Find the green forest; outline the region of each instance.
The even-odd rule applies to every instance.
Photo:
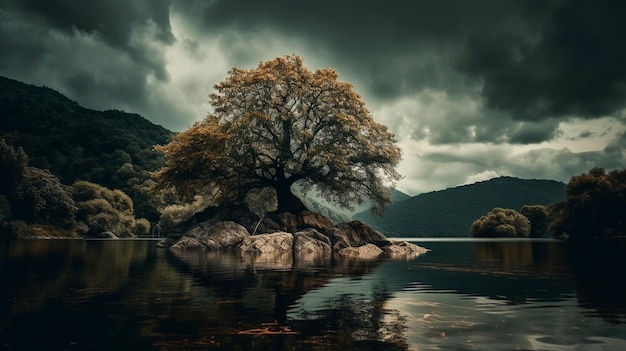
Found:
[[[150,202],[142,188],[147,187],[151,172],[157,170],[164,164],[163,156],[153,150],[154,145],[166,144],[174,133],[164,128],[154,124],[139,115],[114,110],[106,111],[97,111],[85,108],[52,89],[26,84],[0,76],[0,138],[4,139],[8,145],[18,148],[22,148],[29,158],[29,166],[48,170],[64,184],[71,184],[77,180],[89,181],[112,189],[119,189],[130,196],[134,202],[137,215],[153,221],[158,220],[158,211]]]

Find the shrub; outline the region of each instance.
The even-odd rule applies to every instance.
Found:
[[[470,230],[470,236],[475,237],[528,237],[531,229],[530,220],[515,210],[510,209],[494,208],[491,212],[472,223]]]
[[[548,226],[550,223],[550,217],[548,209],[544,206],[540,205],[524,205],[521,210],[521,214],[526,217],[530,221],[531,227],[529,236],[533,238],[548,237]]]
[[[121,237],[130,237],[135,236],[137,230],[141,231],[140,235],[149,233],[150,223],[144,219],[138,220],[134,218],[133,207],[133,203],[129,196],[120,190],[112,190],[96,184],[85,181],[76,181],[72,186],[74,197],[78,208],[77,215],[77,219],[80,223],[79,227],[84,235],[90,236],[97,235],[106,231],[110,231]]]
[[[205,209],[208,203],[204,197],[196,195],[193,202],[186,204],[175,204],[167,206],[160,211],[160,218],[158,224],[161,230],[167,231],[190,218],[196,213]]]

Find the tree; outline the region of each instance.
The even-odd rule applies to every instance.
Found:
[[[519,237],[523,238],[528,236],[530,232],[530,221],[524,216],[518,212],[511,209],[495,208],[486,215],[481,217],[472,223],[470,230],[470,236],[475,237],[508,237],[512,238]]]
[[[373,210],[379,214],[390,201],[390,189],[400,177],[395,169],[402,155],[393,135],[383,125],[376,123],[361,98],[348,83],[337,81],[338,73],[332,69],[309,71],[303,64],[301,57],[293,55],[281,57],[260,64],[253,69],[232,68],[224,81],[215,85],[216,92],[209,96],[214,111],[203,120],[175,137],[171,143],[156,148],[166,156],[166,165],[156,175],[161,187],[175,186],[180,193],[190,199],[200,193],[213,195],[217,204],[244,203],[247,195],[252,191],[273,190],[277,201],[277,212],[296,212],[307,208],[293,193],[291,188],[296,182],[305,192],[314,189],[324,198],[346,208],[369,199],[374,203]]]
[[[132,199],[119,189],[112,190],[97,184],[85,181],[76,181],[72,186],[73,196],[78,207],[77,218],[82,227],[83,234],[90,236],[96,235],[109,230],[118,236],[125,237],[131,237],[135,235],[145,235],[149,233],[150,225],[148,221],[144,219],[135,219]]]
[[[75,226],[75,216],[76,208],[68,188],[61,184],[59,179],[46,170],[28,166],[28,156],[21,148],[15,149],[4,141],[0,139],[0,198],[1,212],[0,221],[5,222],[12,220],[20,220],[30,224],[49,224],[65,229],[69,229]]]
[[[521,214],[526,217],[530,221],[531,227],[529,236],[533,238],[537,238],[546,237],[548,232],[548,226],[550,222],[550,217],[548,209],[542,205],[524,205],[521,210]]]
[[[566,188],[566,199],[552,206],[552,211],[555,218],[550,229],[558,235],[565,233],[571,238],[609,237],[626,235],[626,169],[612,171],[608,173],[603,168],[593,168],[587,173],[572,177]]]

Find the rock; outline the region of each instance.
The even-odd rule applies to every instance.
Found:
[[[328,218],[316,212],[306,211],[300,212],[300,229],[305,228],[311,228],[315,229],[319,232],[323,233],[335,228],[335,224]]]
[[[160,241],[156,244],[156,247],[161,248],[169,248],[182,238],[182,234],[180,233],[175,233],[168,236]]]
[[[389,245],[383,247],[383,251],[386,256],[393,259],[411,259],[416,257],[427,252],[428,250],[424,248],[414,244],[404,241],[400,242],[394,241]]]
[[[322,234],[315,229],[310,228],[299,232],[294,233],[294,241],[293,250],[295,254],[297,254],[300,259],[306,259],[304,260],[314,259],[321,256],[329,256],[332,251],[330,238]]]
[[[255,227],[251,233],[254,235],[259,234],[266,234],[281,231],[281,226],[272,219],[268,217],[264,217]]]
[[[189,219],[178,225],[170,231],[170,235],[172,235],[184,233],[196,226],[203,223],[211,225],[221,222],[230,221],[241,224],[243,226],[247,229],[249,233],[252,233],[254,228],[259,222],[260,218],[246,207],[241,205],[233,205],[231,206],[209,207],[202,211],[195,214]]]
[[[288,212],[270,214],[262,220],[255,233],[267,233],[279,231],[294,233],[301,230],[312,228],[322,233],[334,229],[334,223],[326,217],[318,213],[309,211],[302,211],[295,214]]]
[[[255,266],[287,265],[311,265],[331,258],[334,252],[346,257],[364,259],[371,259],[382,257],[397,259],[407,259],[415,257],[428,250],[406,242],[391,242],[381,233],[372,227],[360,221],[352,221],[336,225],[328,218],[318,213],[307,211],[295,213],[272,213],[261,219],[243,206],[226,206],[222,208],[209,208],[197,214],[189,221],[180,225],[166,238],[158,243],[158,247],[168,247],[176,252],[189,251],[208,251],[212,252],[231,251],[242,254]]]
[[[110,231],[105,231],[101,233],[93,236],[93,238],[106,239],[119,239],[119,237],[112,232]]]
[[[241,225],[231,221],[214,223],[208,222],[201,223],[191,228],[186,232],[182,236],[178,241],[171,246],[172,249],[183,249],[204,250],[215,251],[233,247],[242,242],[249,234],[246,228]]]
[[[344,248],[351,247],[357,247],[372,243],[379,247],[389,246],[391,243],[384,235],[372,227],[358,220],[338,224],[334,229],[329,232],[329,236],[333,244],[333,250],[338,251]]]
[[[207,247],[198,240],[198,238],[185,236],[180,238],[177,242],[170,247],[170,249],[175,250],[185,250],[189,251],[194,250],[194,251],[207,250]]]
[[[293,267],[293,250],[294,238],[293,234],[284,232],[277,232],[277,233],[253,235],[246,238],[237,246],[236,251],[242,255],[246,263],[252,267],[259,267],[275,269],[287,269]]]
[[[366,260],[371,259],[375,259],[379,257],[383,254],[383,250],[374,244],[369,243],[364,245],[356,247],[348,247],[341,249],[338,253],[342,256],[348,258],[364,259]]]
[[[290,253],[293,251],[294,235],[286,232],[279,232],[275,233],[255,235],[246,237],[237,247],[237,251],[241,253],[254,254],[270,254],[272,255],[277,254]]]
[[[136,238],[136,236],[134,234],[126,232],[127,233],[122,233],[117,236],[120,238]]]

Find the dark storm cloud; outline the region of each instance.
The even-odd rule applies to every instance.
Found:
[[[175,2],[175,8],[188,13],[203,14],[198,24],[209,31],[218,32],[228,28],[252,32],[270,29],[309,41],[313,47],[318,46],[338,61],[342,71],[349,71],[367,85],[369,90],[380,98],[392,98],[402,94],[418,92],[425,88],[445,89],[449,92],[464,88],[464,81],[449,71],[467,36],[506,29],[513,24],[525,32],[534,25],[534,19],[527,21],[523,16],[528,10],[526,2],[493,0],[476,2],[459,0],[445,1],[432,0],[418,1],[338,1],[297,2],[284,0],[268,2],[246,0],[241,1],[215,1],[203,6],[196,2]]]
[[[433,144],[478,142],[531,144],[554,139],[558,134],[559,123],[574,115],[590,118],[606,115],[625,107],[626,71],[623,41],[625,30],[620,15],[626,12],[626,1],[537,0],[491,0],[341,1],[321,0],[316,2],[236,0],[93,0],[3,0],[0,4],[0,74],[32,83],[48,85],[93,108],[120,108],[143,114],[161,123],[184,109],[178,96],[192,96],[191,88],[209,90],[214,81],[201,80],[191,73],[172,83],[184,74],[179,63],[198,65],[199,70],[221,70],[236,65],[249,67],[283,49],[280,54],[301,53],[307,62],[338,68],[342,78],[355,84],[370,106],[390,113],[405,100],[418,101],[402,108],[402,116],[385,120],[394,131],[404,131],[414,139],[426,138]],[[171,125],[186,125],[199,116],[181,113],[180,121]],[[190,49],[182,53],[182,47],[193,48],[198,54],[191,59]],[[427,102],[428,96],[443,97]],[[263,51],[264,44],[275,49]]]
[[[552,118],[547,120],[538,122],[522,122],[517,125],[510,135],[509,142],[513,144],[532,144],[554,139],[559,134],[558,129],[558,122]]]
[[[626,2],[619,0],[586,1],[582,0],[560,1],[502,1],[498,0],[464,1],[336,1],[298,2],[283,0],[270,2],[217,0],[204,6],[188,1],[174,3],[179,10],[202,15],[196,23],[209,31],[218,32],[227,28],[253,32],[270,29],[310,41],[312,45],[319,45],[340,62],[341,69],[359,77],[376,98],[393,98],[399,95],[419,92],[426,88],[446,90],[449,94],[466,91],[469,86],[482,85],[482,94],[488,107],[506,112],[516,120],[533,121],[577,115],[592,118],[609,114],[626,107],[626,51],[623,41],[626,31],[626,22],[622,17],[626,10]]]
[[[175,114],[178,110],[173,106],[155,108],[149,85],[151,80],[167,84],[170,78],[166,67],[165,48],[175,43],[170,24],[169,1],[161,0],[126,1],[122,0],[69,1],[53,0],[42,1],[32,0],[5,0],[0,5],[0,74],[30,83],[49,86],[60,91],[88,107],[99,109],[118,109],[140,113],[163,125],[167,116],[155,115],[154,111],[167,111]]]
[[[71,33],[74,29],[90,33],[98,33],[101,38],[112,45],[123,47],[128,46],[130,38],[135,27],[141,25],[150,20],[158,26],[158,39],[165,42],[170,42],[174,39],[171,33],[169,18],[169,0],[141,0],[137,1],[117,0],[92,0],[88,1],[76,0],[8,0],[5,6],[38,16],[47,21],[51,26]]]
[[[149,21],[154,24],[155,28],[152,39],[168,44],[174,41],[169,20],[169,0],[145,0],[137,1],[115,0],[92,0],[88,1],[74,0],[65,1],[61,0],[10,0],[6,2],[5,7],[23,14],[25,20],[32,18],[37,18],[49,27],[65,32],[69,36],[74,36],[76,31],[96,36],[105,43],[129,54],[135,61],[150,68],[158,79],[167,79],[167,75],[161,58],[153,56],[140,45],[132,40],[137,27],[146,25]]]
[[[610,114],[623,108],[626,104],[626,47],[623,42],[626,35],[626,22],[623,17],[626,12],[626,2],[618,0],[596,1],[573,0],[565,2],[556,8],[540,31],[541,37],[537,43],[528,42],[517,36],[509,36],[498,33],[472,38],[468,41],[461,66],[468,73],[484,78],[484,94],[489,106],[510,111],[515,118],[526,120],[539,120],[549,116],[577,115],[587,117],[597,117]]]

